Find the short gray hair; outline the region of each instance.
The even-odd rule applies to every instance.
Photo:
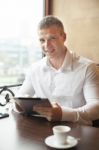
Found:
[[[39,23],[38,25],[38,29],[41,29],[48,28],[55,25],[56,26],[58,27],[64,31],[64,27],[63,24],[58,18],[51,15],[47,16],[45,16]]]

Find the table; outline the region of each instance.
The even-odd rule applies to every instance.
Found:
[[[55,148],[48,147],[44,142],[45,138],[51,135],[52,135],[52,128],[53,126],[61,124],[62,125],[69,125],[72,129],[69,134],[74,137],[78,138],[78,144],[77,146],[70,149],[71,150],[99,150],[99,128],[92,127],[86,126],[81,126],[77,124],[70,123],[64,122],[54,122],[52,123],[47,121],[45,118],[35,117],[24,116],[15,112],[14,113],[13,110],[8,118],[0,119],[0,150],[41,150],[52,150]]]

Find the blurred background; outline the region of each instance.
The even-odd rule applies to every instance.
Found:
[[[42,53],[40,48],[39,45],[37,37],[37,26],[39,21],[40,21],[44,14],[44,0],[0,0],[0,86],[7,85],[22,83],[23,83],[24,78],[27,71],[27,70],[31,64],[32,63],[36,61],[42,57]]]

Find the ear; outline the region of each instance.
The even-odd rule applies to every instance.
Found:
[[[66,39],[66,33],[64,33],[64,42]]]
[[[66,40],[66,33],[63,33],[63,38],[65,42]]]

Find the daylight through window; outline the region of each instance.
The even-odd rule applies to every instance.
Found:
[[[0,86],[7,85],[22,83],[28,67],[29,67],[29,65],[42,57],[42,53],[38,43],[37,32],[37,25],[41,18],[43,17],[44,13],[44,0],[0,0]]]

